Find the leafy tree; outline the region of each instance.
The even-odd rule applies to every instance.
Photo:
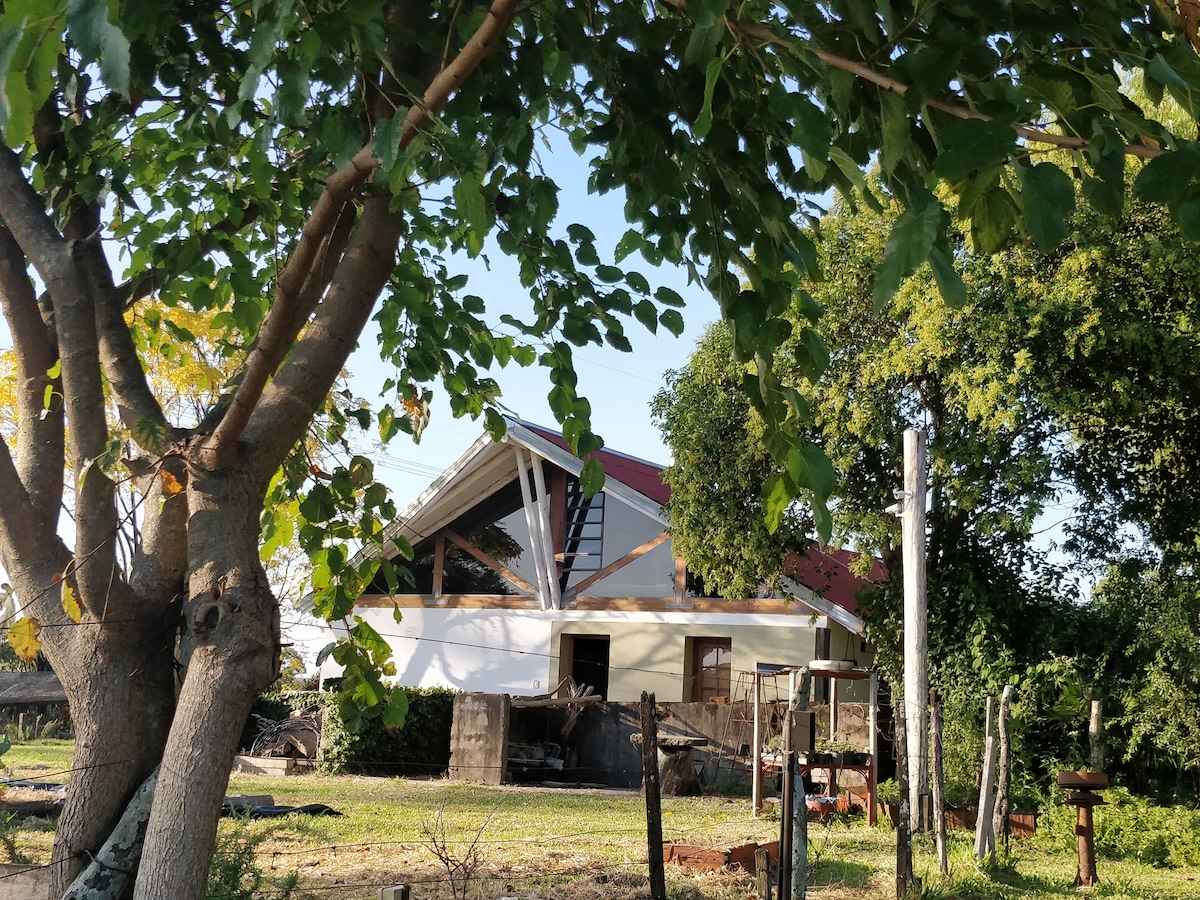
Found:
[[[773,531],[767,527],[762,489],[775,473],[775,464],[765,445],[764,424],[743,390],[744,368],[734,362],[730,330],[721,324],[709,326],[684,370],[666,373],[667,386],[655,396],[650,411],[672,453],[672,464],[663,472],[672,489],[668,506],[674,550],[688,561],[689,579],[700,579],[704,596],[750,597],[779,578],[786,552],[801,545],[812,523],[795,505],[787,507]]]
[[[1102,217],[1083,209],[1074,218],[1070,241],[1048,254],[1017,246],[980,265],[982,276],[993,280],[1011,294],[1028,344],[1045,349],[1025,356],[1030,388],[1073,439],[1063,464],[1076,490],[1086,499],[1072,527],[1076,547],[1111,559],[1121,542],[1120,522],[1134,523],[1162,547],[1200,548],[1200,519],[1194,513],[1200,501],[1200,450],[1192,436],[1200,422],[1195,398],[1200,395],[1200,260],[1176,228],[1156,207],[1131,202],[1115,217]]]
[[[551,404],[576,452],[598,448],[572,365],[572,347],[596,341],[627,349],[626,319],[678,333],[680,297],[651,283],[631,262],[684,264],[718,298],[776,469],[763,500],[773,523],[802,489],[809,490],[819,531],[828,535],[824,482],[802,435],[805,404],[772,373],[776,350],[808,329],[807,314],[788,322],[800,273],[815,274],[816,254],[798,219],[828,189],[860,195],[866,161],[878,157],[887,192],[902,204],[872,284],[882,303],[927,259],[944,298],[964,299],[948,242],[950,216],[929,185],[946,181],[975,246],[992,252],[1019,231],[1047,250],[1064,237],[1077,175],[1091,204],[1108,213],[1120,209],[1125,154],[1149,158],[1134,189],[1169,208],[1189,238],[1200,232],[1200,144],[1174,138],[1121,90],[1126,72],[1141,71],[1150,96],[1167,91],[1195,118],[1200,75],[1194,23],[1167,2],[1052,5],[1036,0],[997,4],[784,3],[665,0],[661,3],[463,5],[437,0],[156,4],[89,0],[7,0],[0,15],[0,293],[17,363],[17,435],[0,445],[0,558],[71,699],[80,741],[72,791],[55,839],[59,889],[98,851],[136,789],[161,762],[139,865],[136,838],[86,876],[75,896],[199,897],[239,724],[279,666],[278,609],[257,552],[261,529],[272,542],[280,526],[262,511],[299,492],[297,540],[312,554],[318,610],[340,618],[372,572],[347,570],[346,539],[377,539],[390,509],[365,460],[353,460],[317,483],[298,447],[369,316],[382,322],[381,356],[398,366],[374,423],[386,437],[421,428],[432,383],[441,381],[457,414],[483,416],[498,431],[492,364],[542,364],[549,374]],[[583,223],[558,224],[557,188],[537,164],[538,137],[552,127],[594,154],[590,188],[625,191],[631,227],[608,257]],[[209,322],[235,372],[201,416],[170,408],[146,376],[147,359],[189,344],[186,326],[148,315],[149,308],[190,309]],[[491,319],[447,253],[494,251],[516,258],[533,301],[527,314]],[[399,718],[377,676],[387,645],[362,626],[339,651],[350,695],[371,713]],[[142,541],[128,568],[118,566],[114,499],[124,433],[134,441]],[[332,436],[371,415],[334,397]],[[1072,171],[1036,158],[1049,146],[1072,153]],[[69,498],[73,529],[58,537],[58,509]],[[106,417],[106,387],[123,429]]]
[[[1062,704],[1094,683],[1080,654],[1094,623],[1093,612],[1067,601],[1072,591],[1035,547],[1033,529],[1048,501],[1080,502],[1083,523],[1102,524],[1110,533],[1168,521],[1139,517],[1135,494],[1117,506],[1108,483],[1122,471],[1116,435],[1142,434],[1145,461],[1159,460],[1166,472],[1144,471],[1140,484],[1169,481],[1175,456],[1149,452],[1158,447],[1190,447],[1187,415],[1197,360],[1190,285],[1181,291],[1163,260],[1178,259],[1181,273],[1190,270],[1190,256],[1176,228],[1136,202],[1118,217],[1101,219],[1086,210],[1073,218],[1069,241],[1048,255],[1021,246],[990,257],[956,246],[969,301],[957,310],[938,301],[931,271],[918,271],[883,308],[874,303],[869,278],[899,211],[880,197],[881,213],[840,207],[820,223],[817,245],[824,281],[803,284],[823,312],[816,328],[830,356],[822,377],[815,385],[794,368],[795,342],[785,341],[773,366],[782,384],[794,387],[812,410],[812,438],[827,452],[839,475],[832,520],[837,538],[885,558],[894,577],[869,598],[868,626],[886,669],[899,678],[900,575],[898,522],[886,509],[901,475],[901,434],[913,423],[927,426],[934,487],[930,514],[928,576],[932,682],[949,695],[948,714],[968,717],[950,727],[973,729],[985,696],[1012,682],[1021,688],[1024,756],[1035,767],[1062,754],[1086,713]],[[719,324],[708,331],[686,369],[671,374],[654,407],[676,461],[667,473],[673,489],[670,505],[676,537],[704,579],[740,590],[778,575],[784,550],[798,547],[804,531],[768,533],[757,494],[724,474],[749,471],[748,483],[761,484],[770,468],[759,419],[735,385],[740,368],[730,353],[729,329]],[[1139,406],[1177,411],[1154,430],[1129,411]],[[1174,510],[1188,527],[1186,493]],[[735,560],[748,576],[740,583],[730,571]],[[1145,389],[1112,391],[1113,383],[1138,384]],[[1108,443],[1095,446],[1096,434],[1111,428]]]
[[[1149,787],[1166,781],[1167,791],[1193,798],[1200,792],[1200,726],[1196,711],[1200,706],[1200,583],[1194,558],[1170,553],[1160,560],[1131,557],[1111,566],[1095,592],[1097,629],[1093,632],[1089,655],[1096,665],[1095,687],[1109,711],[1108,744],[1116,766],[1125,766],[1131,783]]]

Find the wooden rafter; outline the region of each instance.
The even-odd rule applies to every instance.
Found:
[[[629,564],[657,547],[669,539],[670,533],[665,530],[657,536],[635,548],[617,560],[585,579],[562,595],[564,601],[572,599],[584,590]]]
[[[479,561],[499,574],[528,596],[537,597],[539,592],[531,585],[514,572],[495,560],[488,554],[469,543],[463,538],[451,530],[445,529],[444,537]]]

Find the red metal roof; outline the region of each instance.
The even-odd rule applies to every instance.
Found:
[[[857,613],[856,595],[864,587],[884,580],[887,574],[881,560],[875,559],[866,578],[862,578],[851,571],[850,564],[860,558],[861,554],[852,551],[822,549],[813,544],[803,553],[793,552],[788,554],[784,564],[784,571],[788,576],[851,613]]]
[[[661,505],[665,504],[670,496],[670,487],[662,479],[663,466],[606,448],[589,454],[587,458],[596,457],[601,463],[607,478],[611,478],[635,490]],[[560,433],[526,421],[520,421],[521,425],[560,447],[570,449]]]

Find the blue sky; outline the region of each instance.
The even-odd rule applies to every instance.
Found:
[[[620,265],[641,270],[654,288],[662,283],[676,290],[686,301],[684,334],[677,338],[662,329],[654,336],[631,318],[625,330],[634,348],[632,354],[594,345],[574,350],[580,393],[589,399],[593,412],[593,427],[610,448],[661,463],[669,462],[668,452],[650,419],[649,402],[662,386],[665,371],[685,365],[704,327],[720,315],[715,301],[701,285],[688,285],[686,271],[666,263],[656,269],[635,254]],[[402,434],[385,451],[368,453],[377,463],[377,476],[393,490],[401,509],[484,432],[480,422],[453,418],[439,384],[430,423],[418,445]],[[623,214],[624,196],[614,191],[602,196],[587,194],[588,163],[568,149],[564,140],[542,156],[542,163],[561,188],[559,213],[555,229],[565,235],[567,226],[577,222],[593,230],[602,262],[612,262],[612,251],[627,227]],[[485,251],[491,266],[458,255],[447,260],[451,273],[467,273],[470,281],[462,293],[480,295],[488,305],[487,320],[495,324],[504,312],[527,319],[531,303],[527,289],[521,286],[515,265],[492,244]],[[521,418],[551,427],[557,426],[545,398],[551,384],[544,368],[519,369],[512,364],[493,373],[503,392],[502,404]],[[380,385],[393,373],[379,361],[375,350],[377,333],[372,322],[348,366],[355,395],[377,404]]]

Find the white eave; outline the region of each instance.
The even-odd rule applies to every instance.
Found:
[[[812,590],[789,578],[785,577],[782,582],[783,590],[797,601],[834,621],[852,633],[860,636],[864,635],[864,625],[862,619],[830,600],[815,594]]]

